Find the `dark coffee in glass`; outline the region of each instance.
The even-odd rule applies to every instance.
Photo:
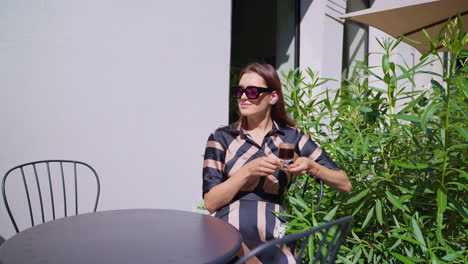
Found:
[[[281,143],[279,146],[279,157],[282,163],[282,168],[284,169],[288,169],[290,164],[292,163],[294,156],[294,146],[293,144]]]
[[[279,158],[283,160],[292,160],[294,156],[294,149],[282,148],[280,148],[279,153]]]

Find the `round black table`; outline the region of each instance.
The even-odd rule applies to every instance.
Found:
[[[241,247],[241,235],[232,225],[214,217],[201,214],[183,211],[159,209],[131,209],[125,210],[105,211],[78,215],[47,222],[25,230],[8,239],[0,248],[0,264],[32,264],[39,263],[58,264],[93,263],[118,264],[175,263],[179,264],[188,263],[192,264],[203,263],[224,263],[231,259]]]

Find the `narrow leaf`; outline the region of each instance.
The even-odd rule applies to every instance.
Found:
[[[402,255],[395,252],[390,252],[391,256],[392,255],[399,260],[405,264],[415,264],[412,260]]]
[[[418,123],[420,122],[420,118],[415,116],[402,114],[390,114],[389,116],[394,118],[404,120],[413,122]]]
[[[421,231],[417,222],[414,218],[411,219],[412,223],[412,226],[413,232],[417,241],[424,245],[424,247],[421,247],[424,253],[427,249],[427,246]]]
[[[362,105],[360,107],[360,111],[365,112],[372,112],[373,111],[372,108]]]
[[[335,215],[338,209],[338,206],[335,206],[334,208],[327,213],[327,215],[325,215],[323,219],[325,220],[323,221],[330,221]]]
[[[426,126],[429,120],[434,114],[436,112],[437,112],[441,105],[442,104],[436,103],[432,103],[434,104],[430,104],[424,111],[421,118],[421,125],[423,130],[426,130]]]
[[[443,216],[445,211],[447,207],[447,196],[443,190],[439,188],[437,191],[437,207],[436,224],[437,222],[436,236],[439,241],[439,242],[444,243],[443,237],[442,234],[442,229],[444,228],[443,221]]]
[[[457,124],[452,126],[459,134],[463,136],[465,140],[468,140],[468,129],[466,129]]]
[[[392,237],[398,238],[420,246],[421,247],[426,247],[425,245],[416,240],[415,240],[412,238],[406,236],[400,235],[392,235]]]
[[[384,54],[382,57],[382,66],[384,73],[388,73],[389,69],[389,54]]]
[[[350,204],[356,202],[360,200],[364,197],[369,193],[370,189],[365,189],[359,193],[351,198],[346,202],[346,204]]]
[[[295,198],[293,197],[289,197],[290,202],[304,209],[305,210],[310,210],[310,207],[308,206],[307,205],[302,199]]]
[[[406,211],[408,210],[402,205],[397,197],[389,192],[390,191],[385,191],[385,193],[389,201],[396,207],[401,210]]]
[[[351,261],[340,255],[337,255],[337,258],[343,262],[343,263],[348,264],[353,264]],[[314,254],[310,255],[313,256],[313,255]]]
[[[437,191],[437,205],[441,212],[444,213],[446,211],[447,205],[447,196],[445,192],[441,189],[439,188]]]
[[[367,215],[361,227],[361,229],[364,229],[365,227],[369,222],[372,218],[374,213],[374,207],[372,207],[367,214]]]
[[[362,156],[365,156],[368,149],[369,143],[369,134],[366,134],[366,136],[364,140],[364,143],[362,147]]]
[[[448,148],[447,151],[452,151],[456,149],[460,149],[463,150],[468,149],[468,144],[456,144],[458,145],[453,145]]]
[[[465,171],[461,170],[457,168],[451,168],[454,170],[460,173],[460,177],[461,176],[468,180],[468,173]]]
[[[376,212],[376,216],[378,221],[382,226],[383,224],[382,209],[382,205],[380,200],[377,200],[376,203],[375,208]]]
[[[425,163],[414,163],[398,161],[391,161],[391,163],[400,167],[410,169],[424,169],[429,167],[429,164]]]

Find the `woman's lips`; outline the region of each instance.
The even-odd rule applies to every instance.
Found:
[[[239,105],[243,108],[244,108],[248,107],[252,104],[242,103]]]

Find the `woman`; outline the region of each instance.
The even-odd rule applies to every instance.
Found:
[[[303,132],[296,128],[294,122],[287,117],[279,78],[274,68],[267,64],[251,63],[241,70],[239,85],[232,88],[232,96],[237,99],[241,117],[235,124],[217,129],[210,135],[206,147],[203,174],[203,194],[205,205],[210,213],[216,212],[215,216],[232,224],[240,231],[243,237],[243,246],[238,255],[242,256],[265,241],[276,238],[275,234],[282,221],[271,211],[282,211],[282,197],[290,185],[293,175],[308,173],[314,177],[321,179],[333,189],[346,192],[351,191],[351,185],[345,172],[339,169],[333,161]],[[279,249],[275,252],[270,252],[251,259],[251,263],[295,263],[288,248]],[[279,152],[278,145],[283,142],[295,145],[294,163],[287,169],[281,169],[281,163],[278,157]]]

